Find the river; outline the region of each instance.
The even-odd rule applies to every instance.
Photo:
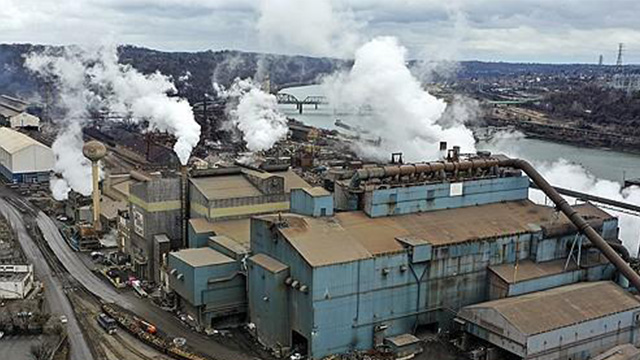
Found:
[[[616,181],[622,183],[624,178],[640,178],[640,155],[595,148],[586,148],[535,139],[519,137],[508,137],[496,142],[481,142],[476,145],[478,149],[496,152],[505,152],[511,154],[518,154],[530,161],[537,162],[546,161],[551,162],[562,158],[581,165],[591,173],[598,178]],[[303,114],[299,114],[294,105],[279,105],[279,110],[288,117],[293,118],[315,127],[327,129],[337,129],[334,123],[337,117],[349,125],[350,119],[362,115],[350,114],[336,114],[330,105],[319,105],[317,110],[312,104],[304,107]],[[320,96],[324,95],[322,87],[318,85],[309,85],[284,89],[280,92],[290,94],[301,100],[308,96]]]

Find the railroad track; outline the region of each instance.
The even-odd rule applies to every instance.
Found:
[[[157,357],[152,357],[145,354],[135,347],[120,334],[116,332],[113,336],[121,341],[118,343],[127,349],[127,350],[142,359],[149,360],[156,360]]]

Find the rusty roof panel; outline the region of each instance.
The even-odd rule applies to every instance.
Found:
[[[192,178],[191,181],[194,185],[203,195],[208,200],[212,200],[236,198],[259,196],[263,194],[241,174],[233,175],[217,176],[198,178]]]
[[[286,270],[288,266],[273,258],[265,254],[260,253],[253,256],[249,259],[252,262],[273,273],[277,273],[281,271]]]
[[[183,249],[176,252],[172,252],[171,255],[172,255],[193,267],[202,267],[235,262],[235,260],[213,249],[207,247],[203,248]]]
[[[471,322],[479,322],[493,324],[500,320],[492,318],[493,314],[497,314],[525,335],[529,336],[554,330],[617,313],[640,308],[640,301],[635,297],[611,281],[601,281],[599,282],[585,282],[519,296],[482,303],[465,307],[460,311],[459,316]],[[494,310],[494,312],[480,311],[476,310]]]
[[[527,200],[461,208],[387,217],[371,218],[362,212],[343,212],[331,217],[312,218],[289,214],[282,217],[289,222],[289,227],[280,230],[313,267],[351,261],[400,251],[404,248],[396,238],[401,237],[411,238],[413,242],[429,243],[435,246],[448,245],[487,238],[500,237],[539,230],[542,225],[568,222],[567,218],[556,214],[553,208],[535,204]],[[581,214],[585,211],[593,212],[592,205],[575,207]],[[261,218],[277,221],[278,217],[266,216]]]
[[[517,269],[515,263],[507,263],[493,266],[489,266],[489,270],[494,273],[507,283],[512,284],[523,281],[559,274],[565,272],[566,259],[560,259],[558,260],[550,261],[539,263],[528,260],[524,260],[519,262]],[[583,267],[588,267],[608,263],[607,259],[603,257],[598,257],[594,259],[583,259],[580,267],[573,261],[569,263],[566,271],[573,271]]]

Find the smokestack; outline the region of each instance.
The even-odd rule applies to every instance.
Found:
[[[100,214],[100,201],[99,178],[99,161],[106,156],[106,147],[100,142],[94,140],[86,143],[83,147],[83,155],[92,162],[92,179],[93,223],[94,231],[101,231]]]
[[[188,233],[187,229],[188,217],[188,211],[187,207],[188,203],[188,169],[187,165],[182,165],[181,168],[181,221],[182,243],[182,248],[187,248],[187,239]]]

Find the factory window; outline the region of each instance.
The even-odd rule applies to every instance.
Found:
[[[427,200],[429,200],[435,198],[435,190],[431,189],[432,190],[427,190],[427,194],[426,196]]]
[[[137,210],[134,209],[133,213],[134,223],[134,230],[136,234],[142,237],[144,237],[144,218],[142,214],[142,213]]]

